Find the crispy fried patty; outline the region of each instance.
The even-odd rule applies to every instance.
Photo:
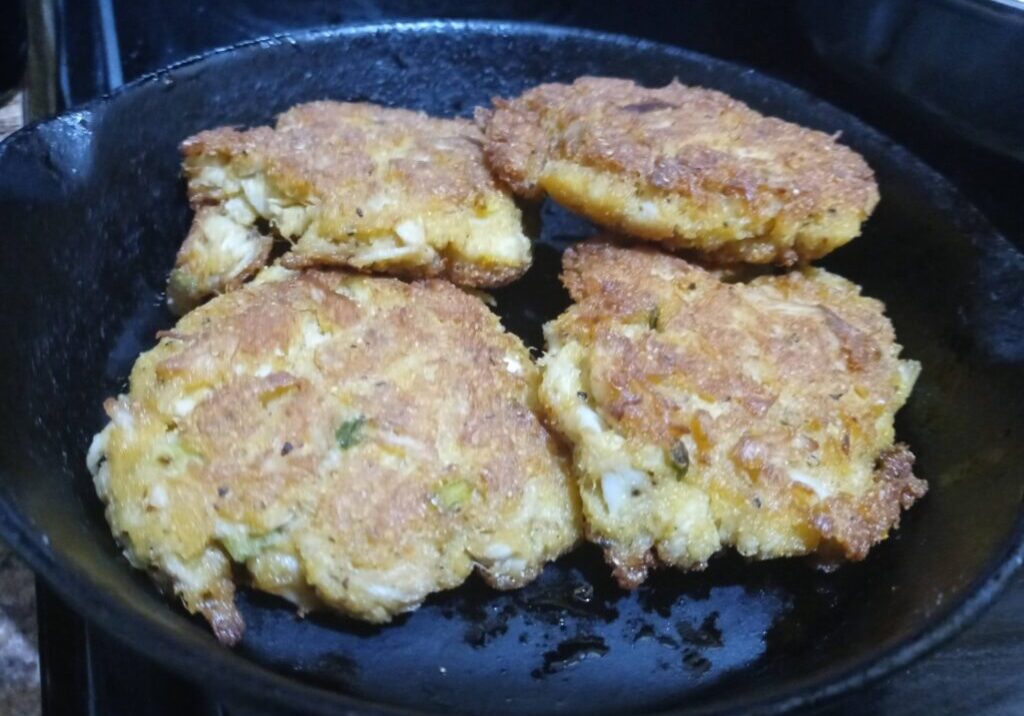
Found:
[[[240,130],[228,127],[202,132],[182,144],[190,200],[196,212],[192,227],[180,252],[170,283],[170,297],[180,312],[211,294],[235,288],[265,263],[273,239],[255,228],[259,221],[268,222],[275,232],[295,245],[284,261],[291,266],[338,265],[408,277],[444,277],[467,287],[490,287],[508,283],[522,274],[531,263],[530,242],[523,233],[521,215],[511,196],[494,181],[482,160],[482,133],[468,120],[431,118],[420,112],[362,104],[321,101],[297,106],[279,116],[275,126]]]
[[[186,316],[134,365],[129,392],[105,404],[111,422],[95,439],[88,460],[111,527],[132,563],[166,580],[190,611],[204,614],[221,642],[237,642],[245,625],[234,604],[233,564],[258,588],[290,599],[303,610],[325,606],[366,621],[381,622],[416,607],[428,593],[459,586],[474,568],[495,588],[515,588],[534,578],[545,563],[573,546],[578,536],[578,499],[567,476],[563,457],[535,413],[539,372],[519,339],[507,333],[480,300],[441,280],[413,283],[321,270],[292,271],[274,266],[238,291],[220,296]]]
[[[926,483],[912,475],[913,456],[904,445],[894,445],[893,417],[909,395],[920,368],[917,362],[898,359],[900,349],[880,301],[861,296],[858,286],[820,269],[757,278],[746,284],[731,284],[683,260],[640,248],[622,248],[600,241],[577,245],[565,253],[563,280],[575,303],[547,327],[541,401],[554,426],[574,445],[574,459],[589,539],[601,544],[621,584],[635,587],[657,563],[700,569],[715,552],[730,545],[745,556],[761,559],[818,552],[828,558],[861,559],[898,524],[900,513],[925,493]]]
[[[521,195],[532,198],[545,194],[605,227],[675,248],[703,250],[715,261],[787,264],[821,257],[859,234],[861,226],[879,199],[872,171],[859,155],[836,142],[834,137],[760,114],[720,92],[673,83],[653,90],[622,79],[583,77],[570,84],[543,84],[512,100],[495,99],[493,111],[477,113],[486,134],[485,156],[493,171]]]

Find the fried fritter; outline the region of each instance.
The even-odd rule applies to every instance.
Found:
[[[506,284],[525,272],[531,261],[530,243],[523,232],[521,214],[510,194],[496,183],[483,163],[481,133],[470,120],[432,118],[422,113],[367,104],[320,101],[297,106],[279,116],[275,127],[213,129],[187,139],[182,146],[189,198],[197,214],[168,284],[171,301],[180,313],[210,295],[234,288],[265,264],[272,239],[256,230],[257,221],[267,221],[276,233],[295,244],[284,262],[292,268],[317,265],[340,265],[406,277],[444,277],[467,287],[491,287]]]
[[[787,264],[818,258],[854,238],[879,199],[872,171],[860,156],[823,133],[765,116],[720,92],[673,83],[653,90],[622,79],[583,77],[570,84],[543,84],[512,100],[495,99],[495,110],[477,112],[486,134],[485,155],[493,171],[523,197],[547,195],[605,227],[677,249],[700,249],[715,261]]]
[[[717,550],[730,546],[745,556],[760,559],[817,553],[827,560],[861,559],[898,524],[900,513],[926,492],[926,483],[912,475],[913,456],[904,445],[894,445],[893,415],[908,398],[921,366],[899,358],[900,349],[880,301],[861,296],[858,286],[823,270],[808,269],[734,285],[680,259],[640,248],[622,248],[598,240],[575,246],[565,253],[563,281],[576,303],[545,328],[547,348],[540,399],[553,425],[572,443],[588,537],[602,546],[620,584],[635,587],[657,563],[700,569]]]
[[[504,330],[482,301],[441,280],[412,283],[327,270],[291,271],[274,265],[240,290],[220,296],[187,315],[134,365],[129,393],[106,401],[110,424],[94,439],[88,460],[111,527],[132,563],[166,579],[188,609],[206,617],[221,642],[236,643],[245,626],[234,602],[233,566],[259,589],[283,596],[305,610],[326,606],[363,620],[379,623],[417,607],[427,594],[460,585],[475,568],[488,583],[502,589],[521,586],[578,540],[578,501],[561,452],[536,415],[539,372],[520,340]]]

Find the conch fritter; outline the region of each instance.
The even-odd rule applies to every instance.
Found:
[[[428,594],[460,585],[474,569],[491,585],[506,590],[533,580],[544,565],[574,545],[579,531],[578,500],[558,447],[536,416],[539,373],[522,342],[506,331],[480,300],[443,281],[406,282],[326,270],[291,271],[274,265],[240,290],[222,295],[187,315],[133,366],[129,392],[105,403],[110,422],[95,438],[87,459],[111,526],[132,564],[165,579],[189,610],[204,615],[222,643],[236,643],[245,626],[234,602],[236,573],[258,588],[290,599],[304,611],[325,606],[366,621],[381,622],[416,607]]]
[[[873,173],[861,157],[826,134],[763,115],[720,92],[673,83],[653,90],[624,79],[583,77],[570,84],[543,84],[512,100],[496,99],[493,110],[477,113],[486,135],[485,156],[493,171],[523,197],[547,195],[612,231],[659,242],[669,249],[698,249],[717,262],[773,263],[787,265],[818,258],[856,237],[879,198]]]
[[[183,142],[184,168],[195,218],[168,284],[172,306],[181,313],[212,294],[236,288],[266,263],[273,239],[262,224],[294,245],[283,261],[291,267],[335,265],[411,278],[441,276],[466,287],[492,287],[506,284],[525,272],[531,261],[530,242],[523,232],[521,214],[511,195],[494,180],[483,162],[481,133],[470,120],[433,118],[419,112],[367,104],[321,101],[297,106],[278,116],[276,126],[240,130],[228,127],[203,132]]]
[[[540,399],[553,424],[572,444],[588,537],[602,546],[620,584],[637,586],[656,563],[700,569],[714,553],[728,546],[756,560],[816,553],[827,559],[861,559],[897,525],[901,514],[926,492],[926,483],[912,475],[913,455],[894,440],[893,414],[905,403],[920,370],[918,362],[899,359],[900,349],[880,301],[862,296],[857,286],[824,270],[810,269],[733,284],[682,260],[640,248],[623,248],[599,241],[577,245],[565,252],[563,281],[576,303],[546,327],[547,350]]]

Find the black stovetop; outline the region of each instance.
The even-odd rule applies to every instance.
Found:
[[[522,19],[618,32],[675,44],[751,66],[791,82],[866,119],[954,180],[1011,240],[1024,247],[1024,213],[1019,210],[1019,188],[1024,186],[1024,166],[977,147],[905,107],[896,107],[876,88],[853,85],[815,55],[794,0],[765,0],[756,4],[737,0],[704,0],[633,3],[578,0],[435,0],[429,4],[407,0],[301,0],[199,0],[189,3],[154,0],[45,0],[38,5],[53,11],[52,31],[44,38],[37,22],[29,41],[49,52],[49,73],[34,74],[27,92],[36,94],[35,110],[56,111],[104,93],[129,80],[205,50],[264,35],[338,23],[432,17]],[[47,716],[147,716],[241,714],[209,697],[204,687],[214,683],[217,675],[197,673],[192,683],[163,672],[156,663],[111,640],[72,613],[40,583],[38,604],[44,711]],[[972,712],[980,716],[1024,713],[1024,616],[1024,577],[1019,577],[1004,598],[979,622],[936,653],[883,682],[815,711],[830,716],[847,713],[927,714]]]

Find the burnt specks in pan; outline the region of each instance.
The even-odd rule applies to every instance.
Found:
[[[474,619],[467,627],[464,634],[464,641],[474,648],[481,648],[487,645],[490,641],[507,633],[509,628],[508,624],[510,619],[516,614],[517,608],[512,604],[507,604],[497,611],[481,609],[479,611],[478,618]]]
[[[590,584],[570,585],[560,587],[552,587],[531,595],[523,601],[523,605],[530,614],[550,623],[557,623],[563,621],[565,616],[571,616],[579,619],[600,621],[611,624],[618,616],[618,610],[612,605],[610,595],[596,596],[594,588]]]
[[[677,622],[676,629],[681,639],[686,643],[693,646],[702,648],[711,647],[720,647],[724,646],[722,631],[717,625],[718,613],[712,612],[696,627],[685,621]]]
[[[668,648],[675,649],[679,649],[679,643],[672,637],[664,634],[660,634],[650,623],[642,623],[633,636],[633,643],[636,643],[648,640],[654,640],[660,645]]]
[[[583,634],[564,641],[558,644],[556,648],[545,653],[543,666],[533,671],[532,676],[539,679],[545,676],[558,673],[587,659],[603,657],[610,651],[603,638],[593,635]]]
[[[588,604],[592,602],[594,595],[593,585],[588,584],[583,584],[573,589],[572,596],[573,601],[584,604]]]
[[[682,659],[684,665],[688,667],[699,675],[707,673],[713,666],[711,661],[695,650],[688,649],[684,651]]]

